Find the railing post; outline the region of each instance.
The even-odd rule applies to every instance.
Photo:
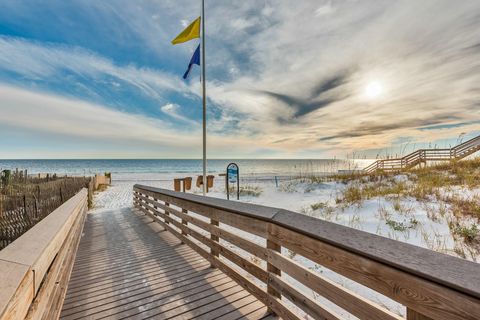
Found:
[[[271,236],[272,232],[272,225],[273,224],[269,223],[267,229],[268,227],[266,246],[267,244],[267,249],[281,253],[281,245],[277,243],[272,240],[273,237]],[[279,292],[268,282],[267,285],[267,292],[269,296],[272,296],[276,298],[281,299],[281,293]],[[268,261],[267,262],[267,272],[278,276],[281,276],[281,270],[276,267]],[[269,313],[274,313],[274,312],[269,305],[268,310]]]
[[[182,188],[184,193],[186,192],[185,179],[184,177],[181,181],[182,181]],[[181,218],[181,223],[186,226],[188,225],[188,222],[186,220],[182,219]],[[188,214],[188,210],[182,208],[182,213],[187,214]],[[186,232],[182,230],[182,235],[187,236],[187,234]]]
[[[158,207],[154,205],[154,207],[153,205],[154,211],[158,210],[160,209]],[[154,213],[155,216],[159,216],[161,215],[160,210],[157,215],[157,213]],[[153,198],[155,202],[157,202],[160,200],[154,197]],[[164,230],[168,230],[164,227],[163,228]],[[166,220],[165,222],[167,222]]]
[[[183,225],[187,226],[188,224],[188,222],[186,220],[182,219],[181,222]],[[182,208],[182,213],[187,214],[188,214],[188,210]],[[182,230],[182,235],[187,236],[187,233],[186,232]]]
[[[169,213],[167,209],[165,209],[164,212],[166,216],[169,216]],[[169,203],[167,202],[165,202],[165,206],[168,207],[169,207]],[[165,220],[165,224],[169,224],[169,220],[168,222],[166,218]]]
[[[159,208],[158,207],[154,205],[154,207],[153,205],[154,210],[155,211]],[[158,198],[157,200],[154,196],[153,199],[156,203],[158,200]],[[155,214],[153,215],[157,216],[156,212],[153,213]]]
[[[408,308],[407,309],[407,313],[406,320],[433,320],[432,318],[425,316],[412,309]]]
[[[219,237],[213,234],[211,234],[210,237],[212,241],[219,242]],[[216,250],[212,248],[211,251],[211,255],[213,255],[215,257],[219,257],[219,252]],[[211,219],[210,220],[210,224],[214,226],[219,226],[219,221]],[[212,268],[215,267],[212,263],[211,266]]]

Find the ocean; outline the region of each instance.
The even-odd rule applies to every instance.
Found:
[[[88,159],[68,160],[54,159],[42,160],[0,160],[0,170],[7,169],[15,170],[17,168],[21,170],[27,169],[29,174],[46,173],[55,173],[63,175],[88,176],[98,173],[111,172],[114,179],[144,178],[148,177],[157,178],[161,176],[167,176],[185,174],[202,174],[202,161],[197,159]],[[348,160],[314,159],[310,160],[298,159],[238,159],[233,160],[213,159],[207,161],[208,174],[217,174],[225,172],[227,166],[231,161],[238,164],[241,175],[268,176],[289,176],[313,174],[317,175],[335,173],[339,170],[352,170],[362,168],[372,161],[370,160]]]

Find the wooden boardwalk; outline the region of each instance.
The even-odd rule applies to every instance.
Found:
[[[127,208],[87,214],[88,191],[83,189],[15,241],[0,252],[0,320],[24,319],[119,319],[270,319],[266,305],[282,319],[301,320],[306,318],[340,320],[352,315],[360,319],[379,320],[476,320],[480,319],[480,269],[479,264],[282,209],[207,197],[135,184],[133,188],[134,209]],[[326,277],[320,272],[294,260],[297,256],[337,273],[376,292],[378,299],[389,298],[404,306],[406,318],[348,289]],[[282,253],[282,247],[289,250],[288,255]]]
[[[259,301],[230,278],[219,270],[211,268],[209,263],[187,245],[181,244],[177,238],[137,210],[129,208],[88,214],[68,287],[61,314],[61,319],[199,319],[269,319],[265,305]]]

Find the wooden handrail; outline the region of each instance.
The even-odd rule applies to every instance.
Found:
[[[0,319],[54,319],[58,318],[66,291],[67,286],[86,214],[87,206],[88,191],[84,188],[20,237],[0,251]]]
[[[400,170],[406,168],[410,168],[422,162],[430,161],[453,160],[459,160],[464,158],[475,152],[480,150],[480,136],[471,139],[452,148],[436,149],[419,149],[400,158],[382,159],[377,160],[362,170],[368,174],[374,172],[379,169]]]
[[[406,306],[408,319],[480,319],[480,266],[475,263],[364,232],[282,209],[205,197],[139,185],[134,185],[134,206],[153,218],[185,243],[193,248],[213,265],[223,271],[263,302],[274,312],[285,319],[300,319],[302,314],[298,309],[314,318],[335,319],[341,318],[334,312],[305,293],[307,288],[361,319],[401,319],[381,306],[357,295],[317,273],[310,270],[281,252],[286,249],[378,292]],[[219,225],[211,225],[208,219],[219,221]],[[212,255],[211,251],[218,253],[219,257]],[[211,235],[216,235],[216,240],[211,239]],[[264,263],[253,263],[260,260]],[[252,237],[244,236],[252,233]]]
[[[473,138],[472,138],[454,147],[453,148],[453,149],[462,148],[469,145],[478,145],[476,144],[480,143],[480,136],[478,136]]]

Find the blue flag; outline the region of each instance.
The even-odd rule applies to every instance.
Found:
[[[187,79],[193,65],[195,64],[200,66],[200,46],[199,44],[193,55],[190,61],[187,69],[184,75],[183,76],[184,79]]]

